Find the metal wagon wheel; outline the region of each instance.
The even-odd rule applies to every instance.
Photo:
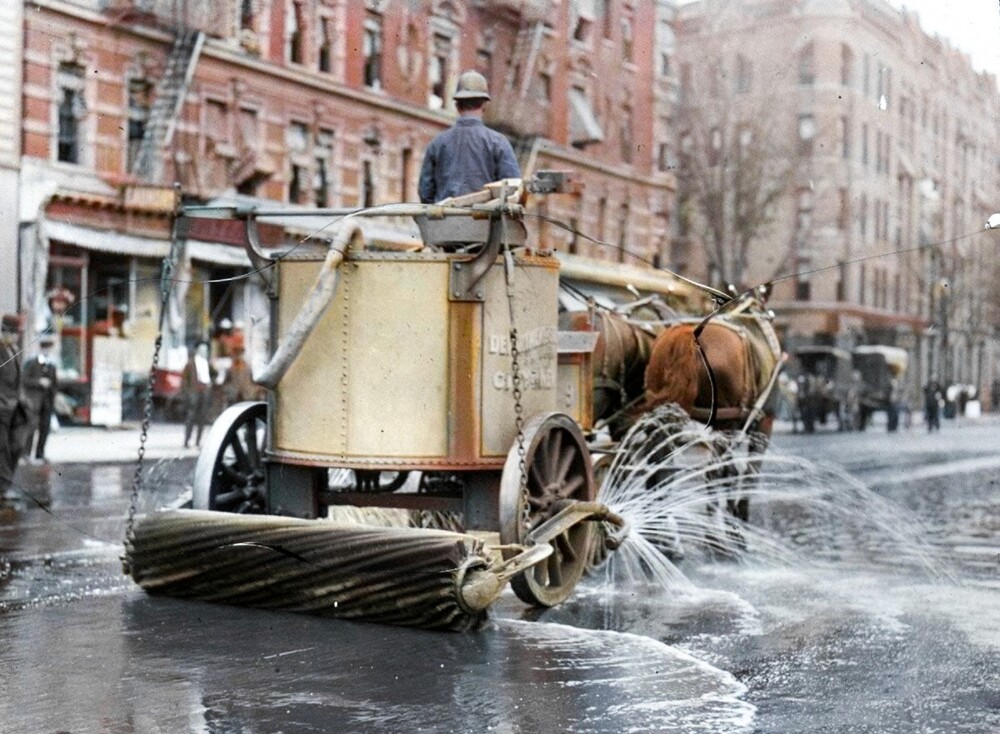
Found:
[[[531,418],[524,426],[524,456],[523,471],[517,442],[509,451],[501,479],[500,502],[500,537],[503,544],[519,544],[524,542],[529,532],[557,512],[568,501],[593,501],[596,493],[590,456],[582,433],[573,418],[560,413],[548,413]],[[571,527],[551,541],[554,552],[545,560],[511,579],[511,586],[520,599],[535,606],[551,607],[565,600],[572,592],[586,568],[593,535],[593,523],[583,522]],[[527,477],[522,490],[522,473]]]
[[[241,402],[226,409],[212,425],[197,461],[194,478],[193,495],[193,508],[248,514],[259,514],[267,511],[267,494],[263,455],[266,444],[267,418],[267,405],[262,402]]]

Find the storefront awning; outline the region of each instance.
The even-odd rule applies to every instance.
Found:
[[[169,255],[170,241],[105,230],[101,230],[57,220],[46,219],[43,225],[43,233],[47,238],[92,251],[155,259],[162,259]],[[236,267],[250,267],[250,261],[244,250],[238,247],[189,239],[186,245],[186,251],[189,258],[206,263]]]
[[[41,226],[45,237],[89,250],[124,255],[161,259],[169,255],[170,245],[169,241],[132,235],[106,230],[101,230],[56,220],[46,219]]]
[[[570,111],[570,139],[573,144],[583,145],[596,142],[604,141],[604,133],[597,119],[590,102],[585,95],[579,89],[571,89],[569,93]]]

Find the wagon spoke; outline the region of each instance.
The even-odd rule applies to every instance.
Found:
[[[562,555],[557,549],[547,560],[548,570],[549,585],[558,586],[562,586],[562,566],[563,562]]]
[[[222,465],[220,468],[223,475],[231,484],[242,486],[248,483],[248,479],[247,475],[239,471],[233,465]]]
[[[573,496],[576,492],[585,482],[585,477],[577,475],[568,479],[560,488],[558,493],[560,498],[567,499]]]
[[[250,465],[245,448],[240,440],[238,432],[236,432],[231,442],[238,466],[243,470],[246,471],[250,469]]]
[[[258,443],[258,426],[256,420],[252,420],[245,425],[245,434],[247,443],[248,455],[251,467],[256,469],[260,464],[260,459]]]
[[[572,561],[576,560],[577,554],[567,533],[562,533],[555,540],[555,542],[560,549],[562,554],[567,560]]]
[[[563,452],[562,456],[560,458],[556,475],[553,479],[558,484],[562,484],[566,477],[573,461],[576,455],[572,448]]]
[[[216,495],[215,500],[216,507],[223,511],[227,511],[227,509],[236,504],[243,501],[244,497],[242,492],[239,488]]]

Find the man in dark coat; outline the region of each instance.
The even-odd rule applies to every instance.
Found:
[[[35,446],[35,459],[45,462],[45,448],[51,424],[57,387],[57,369],[52,357],[52,336],[44,335],[39,339],[40,353],[25,363],[23,374],[23,384],[32,428],[24,451],[30,452],[33,441]],[[34,440],[37,432],[37,441]]]
[[[454,96],[459,116],[452,128],[438,135],[430,144],[425,152],[419,180],[419,195],[422,203],[432,203],[480,190],[485,184],[507,178],[521,178],[521,172],[510,143],[503,135],[486,127],[482,121],[484,105],[490,98],[485,77],[474,71],[467,71],[460,76]]]
[[[925,420],[928,432],[940,431],[940,421],[942,390],[940,385],[934,376],[928,382],[924,389],[925,407]]]
[[[19,320],[17,316],[4,315],[0,327],[0,496],[5,491],[5,486],[12,478],[23,449],[25,426],[28,420],[21,394],[21,367],[18,349]]]

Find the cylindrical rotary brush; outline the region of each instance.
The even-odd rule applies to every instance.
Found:
[[[498,597],[510,574],[488,556],[481,540],[469,535],[441,530],[380,527],[305,520],[280,516],[242,515],[206,511],[172,510],[157,512],[138,518],[126,547],[125,566],[132,577],[146,592],[183,598],[423,628],[463,631],[476,628],[484,621],[487,607]],[[534,555],[546,552],[544,546],[531,550]]]

